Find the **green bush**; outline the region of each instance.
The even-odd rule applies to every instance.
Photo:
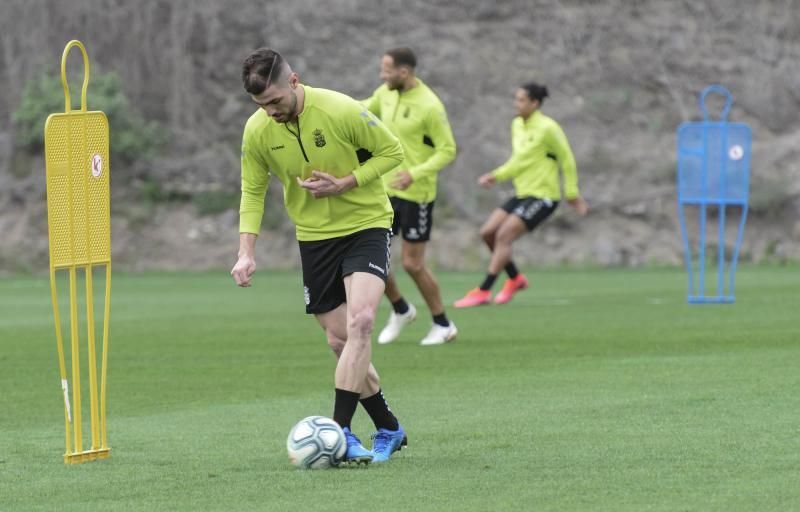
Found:
[[[157,148],[163,144],[165,135],[164,131],[156,122],[144,120],[130,105],[122,90],[120,79],[116,73],[92,73],[87,94],[87,110],[94,111],[99,110],[105,113],[109,121],[110,137],[110,148],[112,159],[130,162],[151,156]],[[64,112],[64,95],[60,78],[43,74],[26,84],[20,104],[13,116],[16,127],[16,141],[18,146],[32,152],[38,152],[42,150],[44,142],[44,124],[50,114]],[[82,77],[70,81],[71,107],[74,111],[80,108]]]

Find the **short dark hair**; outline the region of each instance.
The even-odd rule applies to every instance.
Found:
[[[543,103],[544,99],[549,96],[548,91],[546,86],[534,82],[530,82],[521,86],[521,88],[525,90],[531,100],[537,100],[540,104]]]
[[[280,79],[285,61],[283,57],[277,52],[269,48],[264,47],[253,51],[244,61],[242,67],[242,80],[246,91],[253,95],[261,94],[271,83]]]
[[[387,50],[384,54],[392,57],[395,66],[405,66],[409,67],[413,70],[417,64],[417,60],[413,51],[407,47],[400,47]]]

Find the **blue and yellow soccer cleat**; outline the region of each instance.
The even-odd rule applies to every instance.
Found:
[[[403,446],[407,446],[407,436],[402,426],[398,425],[398,429],[394,431],[386,429],[380,429],[372,436],[373,442],[373,447],[372,451],[374,454],[373,463],[386,462],[395,451],[400,451]]]
[[[373,461],[374,456],[372,452],[366,449],[356,435],[352,433],[347,426],[342,429],[345,434],[347,445],[347,449],[342,464],[353,464],[357,465],[362,463],[366,465]]]

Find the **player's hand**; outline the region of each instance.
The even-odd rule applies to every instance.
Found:
[[[231,274],[238,286],[243,287],[247,287],[251,286],[251,279],[256,270],[256,264],[254,258],[248,255],[244,255],[239,257],[237,262],[232,269]]]
[[[587,202],[580,196],[575,198],[567,200],[567,202],[580,216],[584,216],[588,213],[589,207]]]
[[[302,180],[298,177],[297,180],[298,185],[310,192],[314,198],[321,198],[341,194],[355,187],[357,183],[353,175],[349,175],[343,178],[337,178],[321,171],[314,170],[309,178]]]
[[[496,182],[496,178],[490,173],[482,174],[478,179],[478,184],[482,187],[487,188],[491,188]]]
[[[405,170],[400,170],[396,175],[395,179],[391,184],[391,188],[401,190],[405,190],[412,184],[414,180],[412,176],[409,171]]]

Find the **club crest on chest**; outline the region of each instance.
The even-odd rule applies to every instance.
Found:
[[[323,133],[321,129],[317,129],[312,132],[313,133],[315,145],[318,147],[323,147],[326,145],[326,141]]]

